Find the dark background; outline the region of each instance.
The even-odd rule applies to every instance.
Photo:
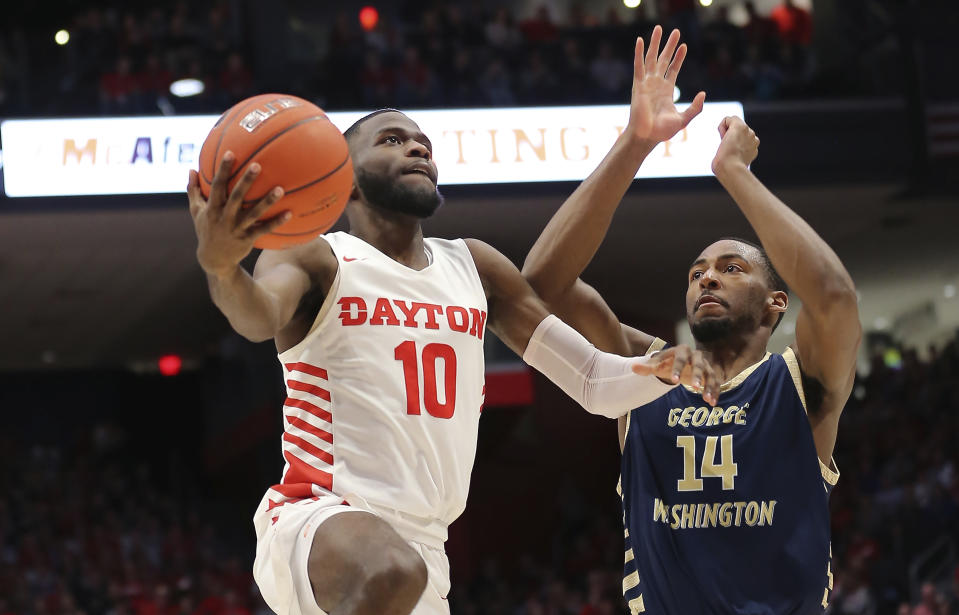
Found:
[[[789,30],[766,19],[779,2],[758,2],[759,17],[743,22],[744,4],[717,0],[709,7],[678,0],[645,0],[635,12],[611,2],[554,2],[540,19],[538,3],[446,2],[376,4],[382,21],[373,32],[363,32],[356,17],[362,3],[235,2],[134,4],[62,2],[6,7],[0,39],[0,118],[216,113],[253,92],[279,90],[310,98],[327,110],[625,103],[633,39],[658,23],[680,26],[691,49],[679,85],[684,94],[706,89],[710,100],[743,100],[747,120],[763,140],[754,172],[818,230],[846,263],[859,288],[865,336],[857,386],[843,417],[835,456],[843,476],[832,497],[835,568],[832,613],[955,613],[956,609],[957,459],[959,264],[957,194],[959,97],[955,76],[957,12],[949,3],[867,0],[808,3],[810,27]],[[253,553],[252,512],[264,489],[279,477],[282,385],[273,347],[241,340],[212,305],[194,255],[195,240],[182,195],[0,200],[0,580],[0,613],[239,613],[264,611],[249,574]],[[622,519],[615,491],[619,465],[614,423],[587,415],[537,374],[529,380],[533,401],[517,404],[526,369],[498,343],[490,341],[488,384],[502,400],[484,411],[468,509],[450,530],[454,613],[537,615],[621,613]],[[720,235],[752,235],[744,220],[712,178],[639,181],[629,190],[606,242],[584,277],[601,291],[623,321],[673,341],[681,338],[683,274],[700,249]],[[520,264],[540,231],[575,183],[457,187],[444,188],[448,205],[425,225],[428,235],[485,239]],[[170,80],[190,76],[206,82],[204,95],[178,100],[167,91]],[[184,370],[174,378],[159,375],[155,361],[169,352],[183,357]],[[773,343],[777,351],[788,341],[794,306]],[[54,45],[53,32],[70,30],[68,45]]]

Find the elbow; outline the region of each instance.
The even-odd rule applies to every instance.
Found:
[[[823,299],[822,303],[831,311],[854,312],[858,314],[858,295],[854,284],[851,279],[847,276],[824,285],[822,291],[823,295]]]
[[[270,327],[256,326],[250,326],[250,323],[239,324],[231,322],[233,329],[241,336],[251,342],[256,343],[260,343],[268,341],[276,337],[277,331]]]
[[[563,288],[558,288],[547,280],[546,272],[539,271],[535,268],[529,267],[524,265],[522,272],[524,278],[539,298],[552,310],[554,305],[560,300],[567,289]]]
[[[846,283],[840,283],[824,289],[822,317],[824,321],[834,323],[841,328],[845,337],[858,348],[862,338],[862,328],[858,306],[859,298],[852,281],[847,278]]]

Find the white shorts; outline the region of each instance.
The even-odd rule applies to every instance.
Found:
[[[277,507],[264,514],[268,503],[265,496],[254,520],[257,531],[257,546],[253,575],[265,602],[277,615],[327,615],[316,603],[308,573],[308,560],[315,532],[330,517],[342,513],[374,514],[390,523],[389,515],[374,511],[367,507],[351,506],[338,496],[332,495],[313,500],[306,500]],[[450,588],[449,563],[443,548],[408,540],[410,544],[423,559],[428,569],[429,581],[423,595],[410,615],[450,615],[447,597]]]

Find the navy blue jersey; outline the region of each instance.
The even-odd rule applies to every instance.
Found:
[[[621,478],[626,544],[623,591],[632,614],[801,614],[823,612],[832,586],[828,496],[839,474],[819,461],[807,416],[800,370],[791,348],[782,355],[770,354],[723,385],[716,407],[706,407],[701,396],[681,386],[653,402],[631,411],[628,419]]]

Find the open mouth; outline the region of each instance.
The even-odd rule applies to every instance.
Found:
[[[701,308],[705,306],[712,305],[717,305],[725,307],[729,306],[722,300],[714,296],[710,295],[704,295],[697,301],[696,306],[697,311]]]
[[[421,174],[427,177],[435,185],[436,181],[431,172],[426,168],[422,166],[417,166],[403,171],[403,174]]]

